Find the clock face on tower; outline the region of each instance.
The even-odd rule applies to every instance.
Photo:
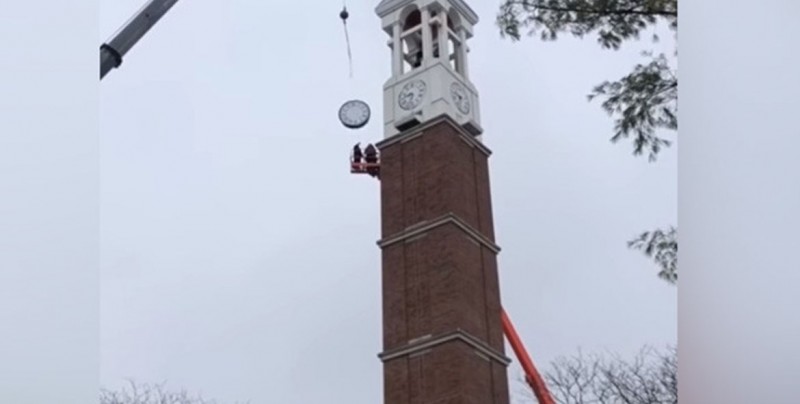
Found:
[[[463,114],[468,114],[470,110],[470,103],[469,99],[468,94],[464,86],[457,82],[453,82],[450,87],[450,95],[453,102],[457,109]]]
[[[421,103],[426,91],[426,85],[424,81],[420,80],[414,80],[405,84],[402,88],[398,96],[398,103],[401,108],[405,110],[410,110],[416,108]]]

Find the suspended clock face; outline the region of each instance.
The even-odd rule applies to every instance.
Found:
[[[339,110],[339,118],[344,126],[353,129],[361,128],[366,125],[370,117],[370,108],[365,102],[358,100],[352,100],[344,103]]]

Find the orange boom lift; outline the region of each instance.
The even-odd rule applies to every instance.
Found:
[[[539,404],[556,404],[556,402],[552,397],[543,379],[535,367],[522,342],[512,324],[510,319],[504,309],[501,309],[502,324],[505,336],[511,346],[525,373],[526,382],[530,385]]]

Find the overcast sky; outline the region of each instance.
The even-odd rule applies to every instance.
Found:
[[[339,1],[313,7],[299,1],[182,1],[129,53],[120,69],[111,72],[101,84],[101,380],[111,388],[129,377],[143,382],[164,381],[226,402],[281,403],[333,402],[374,403],[382,401],[380,279],[379,184],[371,178],[350,175],[347,155],[354,142],[374,142],[381,138],[382,85],[390,73],[390,55],[373,0],[348,1],[355,77],[349,80]],[[646,344],[659,347],[676,342],[677,289],[656,278],[658,267],[639,253],[626,248],[625,242],[641,231],[677,223],[677,146],[666,149],[655,164],[631,155],[631,143],[611,144],[613,120],[585,97],[594,84],[626,74],[641,59],[639,52],[654,46],[648,42],[633,43],[616,52],[603,50],[591,39],[581,41],[566,37],[550,44],[531,39],[516,44],[500,38],[494,21],[499,1],[470,1],[481,20],[470,43],[470,73],[480,93],[484,141],[493,151],[490,168],[499,259],[502,300],[540,369],[558,356],[584,352],[607,351],[630,355]],[[104,41],[143,4],[144,0],[101,0],[99,42]],[[349,98],[362,98],[373,107],[373,121],[358,132],[342,128],[337,119],[338,106]],[[672,38],[666,35],[656,48],[672,51]],[[515,362],[509,376],[519,374]]]

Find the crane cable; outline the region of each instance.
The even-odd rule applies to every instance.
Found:
[[[347,29],[347,25],[346,21],[349,16],[346,6],[346,2],[343,2],[343,8],[340,14],[340,18],[342,19],[344,30],[347,47],[347,51],[349,66],[349,75],[352,80],[353,77],[353,65],[351,49],[348,31]]]

